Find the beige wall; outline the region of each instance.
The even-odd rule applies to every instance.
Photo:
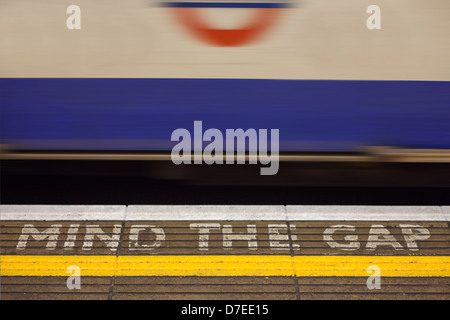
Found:
[[[167,8],[152,7],[149,0],[0,0],[0,77],[178,77],[300,79],[450,80],[450,0],[303,0],[298,8],[287,10],[280,21],[264,39],[244,47],[227,48],[210,46],[198,40],[180,26]],[[238,23],[252,12],[247,9],[203,9],[210,21],[215,20],[218,25]],[[66,8],[72,4],[80,5],[82,12],[82,29],[74,31],[66,29]],[[366,7],[372,4],[380,5],[382,13],[382,30],[368,30],[366,26]]]

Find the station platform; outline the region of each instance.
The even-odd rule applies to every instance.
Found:
[[[126,206],[76,205],[0,205],[1,263],[1,299],[9,300],[26,299],[123,299],[254,300],[381,299],[431,299],[448,300],[450,296],[450,207],[442,206],[228,206],[132,205]]]

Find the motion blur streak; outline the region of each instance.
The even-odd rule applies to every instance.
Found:
[[[107,152],[153,152],[163,155],[169,153],[175,143],[169,141],[173,129],[187,127],[195,121],[203,121],[205,126],[224,130],[228,128],[274,128],[280,131],[280,150],[286,156],[307,157],[309,153],[341,153],[339,159],[370,156],[369,162],[383,161],[448,163],[447,153],[450,148],[450,46],[448,39],[450,2],[445,0],[376,1],[381,10],[381,30],[369,30],[366,25],[368,4],[357,0],[329,0],[303,1],[281,8],[264,3],[260,5],[211,5],[207,8],[164,7],[139,0],[122,1],[118,0],[77,1],[81,14],[80,29],[68,30],[66,7],[51,0],[33,1],[3,0],[0,12],[0,34],[2,41],[0,79],[1,118],[0,143],[11,150],[10,159],[18,159],[14,152],[27,151],[29,156],[41,152],[68,152],[62,159],[77,159],[77,152],[99,152],[101,159],[115,159]],[[242,34],[258,11],[282,12],[255,41],[241,41]],[[173,11],[195,9],[195,23],[202,22],[200,29],[224,35],[218,43],[203,41],[184,25]],[[314,156],[309,161],[322,161]],[[325,161],[334,159],[332,154]]]

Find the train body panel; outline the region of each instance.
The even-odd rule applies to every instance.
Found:
[[[275,128],[280,130],[280,151],[359,151],[365,146],[397,146],[415,148],[450,148],[449,125],[450,82],[343,81],[192,79],[0,79],[5,104],[2,110],[2,136],[4,140],[26,149],[170,150],[174,143],[170,141],[172,131],[177,128],[185,128],[193,132],[194,121],[202,121],[204,129],[217,128],[223,132],[227,129],[243,128],[268,129]]]
[[[450,148],[450,41],[448,35],[450,2],[444,0],[376,1],[381,10],[381,30],[369,30],[366,25],[368,1],[344,0],[293,1],[293,6],[273,8],[265,4],[261,7],[246,7],[223,8],[217,7],[195,8],[159,6],[155,2],[136,0],[76,1],[81,10],[81,30],[69,30],[66,25],[68,3],[53,0],[33,1],[4,1],[0,2],[0,34],[2,45],[0,52],[1,143],[24,149],[89,150],[170,150],[174,143],[170,141],[171,133],[178,128],[191,129],[195,120],[201,120],[205,128],[232,129],[280,129],[280,151],[357,151],[368,146],[390,146],[420,148]],[[257,36],[229,42],[218,30],[235,28],[241,36],[258,19],[271,24]],[[192,9],[208,28],[210,39],[196,31],[183,20]]]

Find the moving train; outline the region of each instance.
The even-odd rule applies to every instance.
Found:
[[[392,154],[415,161],[450,162],[450,47],[448,35],[450,2],[445,0],[411,0],[406,7],[397,2],[376,0],[379,12],[366,10],[372,4],[354,0],[321,0],[290,3],[273,1],[209,1],[157,2],[137,0],[76,0],[76,10],[67,10],[71,4],[49,0],[35,1],[4,0],[0,4],[0,80],[1,120],[0,137],[4,159],[34,159],[58,157],[102,157],[106,154],[147,154],[149,159],[157,154],[166,160],[175,144],[170,135],[178,128],[192,128],[195,120],[224,132],[228,129],[278,129],[281,159],[301,160],[304,155],[308,161],[328,156],[359,154]],[[369,22],[378,19],[379,28],[369,28]],[[74,20],[78,27],[70,28]]]

